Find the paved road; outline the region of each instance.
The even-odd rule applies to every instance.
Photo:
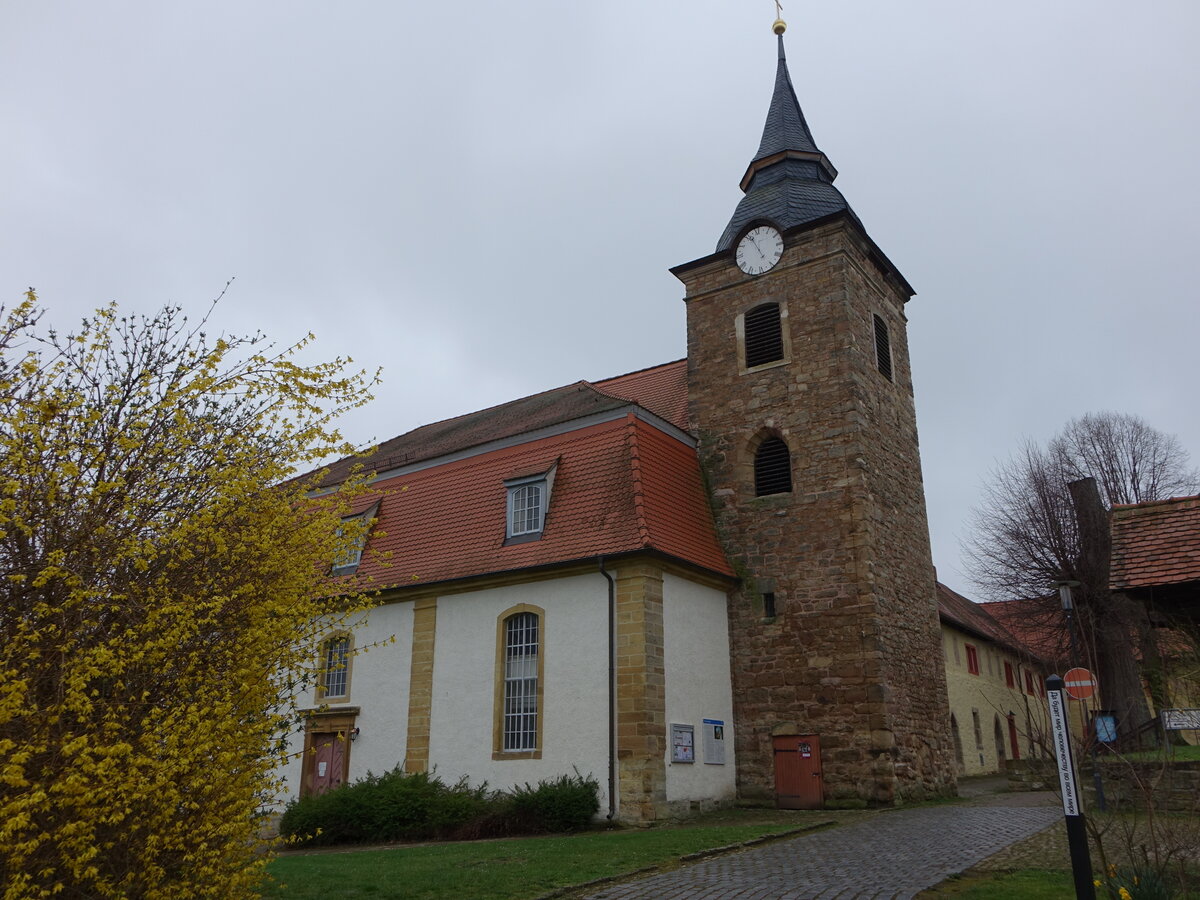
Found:
[[[719,857],[633,882],[618,884],[591,895],[587,900],[817,900],[859,898],[908,898],[1061,819],[1061,809],[1045,806],[951,806],[888,811],[861,823],[828,830]]]

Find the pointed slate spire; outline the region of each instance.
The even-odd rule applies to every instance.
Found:
[[[839,190],[832,185],[838,172],[816,145],[797,99],[788,70],[783,41],[784,24],[777,20],[774,31],[778,36],[778,63],[774,89],[759,148],[741,181],[741,187],[745,194],[716,246],[718,251],[728,249],[747,225],[755,221],[770,221],[783,230],[807,223],[839,211],[852,212]]]
[[[777,36],[778,48],[778,59],[775,85],[760,145],[751,167],[757,162],[789,149],[820,155],[798,102],[787,65],[783,37],[781,33]]]

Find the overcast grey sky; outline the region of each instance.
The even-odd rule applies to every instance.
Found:
[[[346,434],[360,443],[582,378],[594,380],[684,356],[683,288],[666,269],[711,253],[740,196],[737,183],[757,146],[775,75],[772,0],[397,3],[224,0],[7,3],[0,9],[0,298],[9,303],[36,286],[52,320],[65,326],[109,299],[146,313],[172,301],[199,315],[232,275],[237,279],[215,320],[227,332],[262,329],[282,343],[314,330],[320,357],[346,354],[385,373],[375,403],[345,422]],[[1014,0],[1000,5],[938,0],[790,3],[784,7],[792,79],[817,142],[841,172],[837,183],[873,237],[918,290],[907,311],[934,556],[942,581],[973,596],[958,550],[983,479],[1025,437],[1045,441],[1072,416],[1106,408],[1140,415],[1200,455],[1195,295],[1200,2],[1151,0],[1133,7],[1108,0]]]

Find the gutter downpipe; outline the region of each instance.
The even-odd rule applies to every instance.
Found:
[[[599,572],[608,581],[608,699],[609,761],[608,788],[609,810],[606,818],[611,825],[614,819],[617,811],[616,789],[617,785],[616,756],[615,683],[616,672],[615,639],[615,581],[605,568],[604,555],[598,557]]]

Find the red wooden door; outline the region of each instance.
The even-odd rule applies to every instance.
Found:
[[[823,781],[821,773],[819,737],[815,735],[777,736],[773,739],[777,806],[781,808],[802,809],[818,809],[823,807]]]
[[[1020,760],[1020,752],[1018,734],[1015,721],[1015,716],[1011,714],[1007,716],[1009,736],[1011,751],[1011,758],[1015,760]]]
[[[312,735],[311,778],[311,794],[320,794],[341,785],[344,779],[346,737],[340,733],[320,733]]]

